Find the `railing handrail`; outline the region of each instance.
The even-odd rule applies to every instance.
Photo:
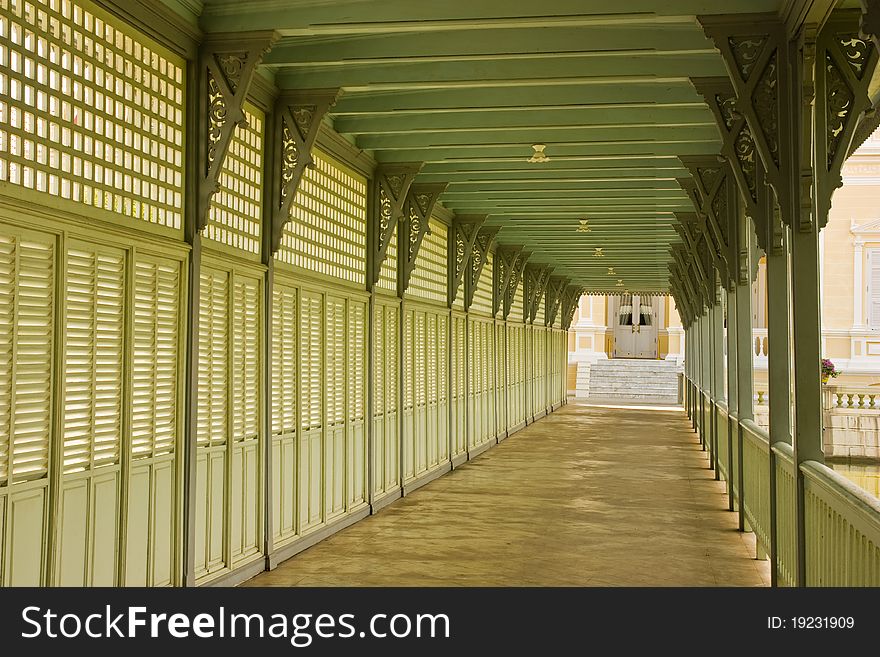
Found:
[[[801,464],[801,471],[806,478],[820,486],[827,494],[839,498],[849,507],[861,516],[864,523],[860,529],[866,529],[868,533],[873,534],[876,540],[880,539],[880,499],[876,498],[840,474],[823,464],[815,461],[807,461]],[[852,523],[853,519],[847,515],[847,519]]]
[[[755,423],[753,419],[745,419],[740,422],[743,427],[751,433],[762,442],[763,442],[769,450],[770,445],[770,439],[768,431],[759,425]]]
[[[776,455],[783,458],[783,460],[787,461],[788,465],[794,465],[794,456],[792,444],[785,442],[779,441],[772,444],[772,449],[776,454]]]
[[[880,395],[880,385],[869,385],[865,384],[861,385],[857,385],[849,384],[850,385],[833,384],[827,383],[824,390],[833,391],[858,392],[860,393]]]

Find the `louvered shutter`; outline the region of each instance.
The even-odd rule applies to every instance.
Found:
[[[323,356],[322,351],[323,340],[322,299],[319,293],[303,291],[301,295],[301,314],[300,337],[301,345],[300,374],[301,426],[303,430],[322,428],[322,400],[323,396],[322,383]]]
[[[385,314],[383,306],[376,306],[374,313],[374,320],[373,341],[374,345],[373,358],[374,362],[373,371],[373,393],[374,397],[373,416],[378,417],[383,416],[385,412],[385,373],[387,356],[385,342]]]
[[[132,457],[136,459],[174,452],[177,425],[176,411],[179,320],[178,298],[179,282],[179,264],[172,261],[140,257],[135,264],[134,276],[132,399],[131,431]]]
[[[426,396],[427,391],[426,386],[426,344],[425,340],[426,316],[424,312],[417,312],[416,317],[414,347],[415,389],[415,405],[418,407],[424,407],[427,401]]]
[[[868,254],[869,284],[868,289],[868,318],[869,326],[876,329],[880,329],[880,249],[869,249]]]
[[[35,238],[0,235],[0,483],[37,479],[47,475],[51,412],[51,393],[54,323],[54,288],[55,254],[54,241],[48,237]]]
[[[437,337],[437,316],[432,313],[427,316],[427,334],[426,338],[427,360],[426,364],[427,372],[427,401],[430,405],[438,403],[437,376],[437,365],[438,357],[437,348],[438,344]]]
[[[326,304],[327,356],[327,383],[326,387],[327,407],[327,419],[331,427],[344,424],[346,412],[345,405],[345,391],[346,387],[345,368],[345,300],[328,296]]]
[[[413,314],[410,310],[405,313],[404,326],[404,338],[403,365],[405,374],[403,384],[403,407],[405,411],[412,410],[414,403],[414,394],[413,357],[413,339],[414,337]]]
[[[448,318],[445,316],[441,316],[438,321],[437,334],[437,351],[438,355],[437,362],[438,400],[442,405],[448,400],[448,339],[447,335],[448,331]]]
[[[396,413],[398,409],[399,354],[398,343],[398,311],[396,307],[388,306],[385,310],[387,320],[385,341],[387,358],[386,365],[386,408],[388,413]]]
[[[273,287],[272,324],[272,433],[278,435],[296,433],[297,419],[297,393],[296,389],[298,360],[297,327],[297,290],[277,284]]]
[[[362,421],[365,417],[365,404],[364,393],[366,342],[365,325],[365,303],[353,301],[350,304],[350,337],[348,341],[350,352],[350,372],[348,381],[349,385],[349,418],[353,421]]]
[[[121,443],[123,341],[125,294],[125,253],[120,250],[73,243],[67,254],[65,297],[66,301],[63,428],[63,472],[68,473],[119,463]]]
[[[202,267],[200,275],[198,397],[197,440],[199,446],[220,445],[227,443],[227,391],[228,371],[229,273]]]
[[[260,280],[235,276],[233,287],[232,365],[233,369],[232,386],[233,440],[237,442],[255,439],[259,434],[260,332]]]

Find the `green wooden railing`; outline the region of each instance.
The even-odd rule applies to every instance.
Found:
[[[759,559],[769,555],[775,564],[777,586],[795,586],[798,580],[798,554],[803,553],[806,586],[880,586],[880,501],[825,465],[814,461],[802,463],[800,473],[803,479],[804,539],[803,549],[799,551],[797,540],[797,506],[798,486],[792,445],[779,441],[771,446],[768,432],[751,420],[736,421],[723,402],[711,400],[692,380],[687,379],[687,411],[701,433],[701,442],[710,450],[717,445],[714,461],[721,477],[731,481],[734,498],[741,501],[744,526],[756,534]],[[704,419],[717,409],[717,418],[715,443],[709,433],[712,424],[701,420],[700,402],[707,404]],[[737,483],[740,466],[742,470],[742,496]],[[737,458],[740,435],[742,442],[742,460]],[[731,451],[734,456],[733,463],[728,463]],[[729,450],[729,441],[733,441],[733,449]]]

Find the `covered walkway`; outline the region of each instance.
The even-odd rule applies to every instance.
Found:
[[[823,464],[819,238],[846,155],[880,122],[880,0],[604,1],[445,0],[441,2],[322,0],[0,0],[0,586],[226,586],[255,583],[759,584],[764,581],[740,530],[752,529],[779,585],[880,585],[880,504]],[[621,341],[620,355],[670,356],[674,341],[685,346],[682,413],[566,407],[568,352],[593,340]],[[766,262],[769,432],[753,422],[752,280],[762,257]],[[618,335],[571,336],[572,317],[583,293],[616,297]],[[669,306],[683,322],[671,334],[660,321]]]
[[[386,510],[343,531],[247,583],[258,586],[511,586],[516,585],[567,586],[768,586],[769,562],[756,560],[754,534],[738,532],[736,514],[728,512],[724,483],[715,481],[697,437],[681,410],[603,407],[572,403],[521,431],[492,450],[393,504]]]

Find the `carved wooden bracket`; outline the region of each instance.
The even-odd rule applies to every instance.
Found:
[[[246,124],[243,106],[257,66],[279,35],[273,31],[227,34],[214,34],[207,37],[200,47],[199,56],[199,68],[200,102],[198,144],[199,154],[199,173],[196,204],[196,232],[201,232],[207,224],[212,196],[218,189],[218,182],[224,160],[236,126]]]
[[[814,168],[816,176],[816,193],[817,213],[821,229],[827,221],[833,192],[842,185],[841,168],[847,156],[857,126],[866,111],[874,111],[868,93],[868,88],[878,60],[878,49],[859,36],[859,19],[861,15],[858,11],[840,11],[834,13],[823,27],[816,42],[816,101],[814,105]]]
[[[423,163],[400,163],[398,164],[383,164],[376,168],[372,189],[372,211],[368,218],[367,241],[367,289],[371,290],[379,279],[382,264],[386,256],[388,247],[395,228],[403,216],[404,204],[408,190]]]
[[[499,246],[496,250],[493,271],[493,315],[497,314],[503,307],[514,266],[517,259],[522,250],[522,247],[510,246]]]
[[[685,327],[689,327],[692,321],[693,314],[692,310],[691,301],[683,290],[682,282],[679,273],[677,264],[673,263],[669,266],[671,275],[669,280],[671,292],[682,320]]]
[[[700,250],[703,243],[703,234],[699,229],[697,215],[694,213],[674,213],[679,222],[673,226],[682,238],[682,243],[688,256],[690,258],[697,282],[702,286],[704,281],[708,279],[711,272],[704,267],[704,261],[700,254]]]
[[[668,280],[670,290],[681,318],[684,326],[689,326],[690,322],[690,311],[689,300],[683,290],[682,279],[677,262],[673,261],[669,266],[670,275]]]
[[[725,287],[731,287],[734,278],[733,265],[736,261],[736,250],[735,245],[736,225],[735,221],[737,206],[730,167],[725,160],[710,156],[680,157],[683,164],[691,173],[695,199],[701,204],[697,209],[702,220],[707,241],[711,246],[715,262]]]
[[[694,260],[684,245],[680,244],[674,246],[671,250],[673,261],[670,265],[670,270],[682,289],[694,316],[698,314],[698,310],[705,306],[705,302],[702,287],[693,266]]]
[[[314,165],[311,153],[322,120],[327,111],[335,104],[339,89],[321,90],[285,91],[276,100],[273,112],[274,121],[271,146],[274,150],[271,196],[272,204],[270,250],[274,255],[280,247],[284,227],[289,220],[290,208],[306,167]]]
[[[545,326],[551,326],[554,324],[562,302],[562,294],[566,286],[570,283],[570,279],[566,277],[556,276],[549,276],[545,294]]]
[[[697,215],[693,213],[675,213],[678,220],[674,227],[681,237],[686,261],[682,271],[692,270],[693,292],[703,305],[707,306],[711,304],[712,293],[711,292],[715,278],[712,256],[704,235],[699,229]]]
[[[800,201],[794,181],[801,176],[798,160],[792,149],[803,109],[789,90],[790,53],[785,25],[774,13],[732,16],[697,16],[707,36],[711,38],[721,53],[737,98],[736,109],[746,120],[757,152],[762,162],[765,174],[789,222],[810,225],[810,212],[804,213],[799,210]]]
[[[711,77],[707,78],[691,78],[691,82],[704,99],[712,112],[722,137],[721,154],[727,161],[735,178],[747,212],[751,217],[757,208],[759,185],[763,183],[763,169],[760,158],[756,153],[754,140],[748,123],[742,113],[738,111],[735,91],[729,79],[725,77]]]
[[[736,108],[736,95],[730,80],[724,77],[691,78],[692,84],[703,97],[711,110],[722,136],[721,154],[727,161],[740,193],[746,215],[753,220],[759,246],[767,253],[771,252],[775,244],[771,230],[771,215],[774,211],[775,202],[766,181],[763,164],[757,153],[751,130],[744,116]],[[748,268],[746,247],[737,239],[731,239],[730,265],[737,280],[743,284]],[[738,212],[733,217],[732,229],[739,220]],[[730,233],[732,238],[738,237],[738,229]]]
[[[524,297],[524,320],[529,323],[533,324],[537,315],[538,309],[548,283],[550,273],[552,272],[553,268],[546,265],[532,263],[525,265],[523,276]]]
[[[502,312],[503,319],[507,320],[515,300],[516,294],[520,284],[525,265],[532,252],[521,250],[517,253],[510,268],[509,284],[504,292]],[[525,314],[522,321],[526,321]]]
[[[500,227],[482,227],[477,232],[476,237],[473,243],[464,283],[464,307],[466,311],[470,309],[476,292],[483,269],[486,263],[491,245]]]
[[[418,253],[425,234],[430,233],[429,223],[433,209],[440,195],[447,188],[447,183],[412,183],[406,195],[403,206],[403,216],[401,220],[398,245],[398,294],[402,295],[408,287],[411,275],[414,270]]]
[[[447,289],[447,295],[448,305],[451,307],[456,298],[469,263],[474,252],[477,237],[488,215],[455,215],[448,237],[448,253],[447,270],[448,274]],[[470,304],[466,298],[466,309]],[[497,229],[492,233],[492,237],[497,233]]]
[[[561,308],[562,316],[562,329],[567,330],[570,328],[575,310],[577,309],[580,298],[584,292],[584,288],[576,285],[567,285],[562,294]]]

